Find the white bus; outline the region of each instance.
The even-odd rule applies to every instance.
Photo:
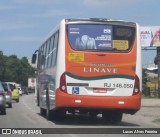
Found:
[[[142,89],[141,84],[142,84],[141,52],[139,31],[139,27],[137,23],[124,21],[101,19],[63,19],[60,23],[43,42],[38,50],[33,54],[32,61],[34,64],[37,60],[37,99],[41,114],[46,115],[48,119],[64,119],[67,113],[81,113],[86,114],[92,117],[96,117],[98,114],[102,114],[102,118],[108,121],[121,122],[123,113],[134,114],[140,109],[141,103],[141,93]]]

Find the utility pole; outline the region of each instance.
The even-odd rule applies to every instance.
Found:
[[[158,73],[158,98],[160,98],[160,47],[157,47],[157,59]]]

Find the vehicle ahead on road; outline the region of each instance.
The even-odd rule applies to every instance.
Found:
[[[10,88],[9,84],[8,84],[4,82],[2,82],[2,85],[5,91],[6,103],[7,105],[8,103],[8,107],[11,108],[12,108],[12,92]]]
[[[22,93],[28,95],[28,87],[22,86]]]
[[[16,82],[16,88],[17,88],[19,92],[19,96],[20,94],[22,97],[22,93],[21,84],[17,84]]]
[[[32,77],[29,77],[28,80],[28,90],[30,93],[34,93],[35,91],[36,82],[36,78]]]
[[[142,79],[141,56],[141,51],[139,31],[139,25],[136,23],[123,21],[103,19],[64,19],[48,36],[41,45],[39,49],[33,54],[32,61],[34,64],[38,52],[37,67],[37,95],[38,105],[40,105],[40,111],[42,114],[46,114],[48,119],[53,118],[64,118],[67,111],[72,113],[77,112],[89,114],[89,115],[94,117],[98,114],[102,114],[102,116],[105,120],[121,122],[123,113],[134,114],[140,109],[141,103]]]
[[[22,95],[22,91],[21,87],[17,87],[18,91],[19,91],[19,95],[23,96]]]
[[[2,115],[5,115],[6,113],[6,101],[5,92],[3,88],[1,81],[0,84],[0,110]]]
[[[16,83],[12,82],[7,82],[5,83],[9,84],[10,88],[12,92],[12,100],[16,100],[14,101],[19,102],[19,92],[17,88],[16,87]]]

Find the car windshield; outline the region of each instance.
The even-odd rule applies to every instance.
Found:
[[[10,84],[9,85],[10,89],[14,90],[15,89],[16,89],[14,85]]]
[[[2,83],[2,85],[5,91],[9,91],[8,87],[6,83]]]
[[[135,37],[136,30],[135,27],[131,26],[133,27],[119,25],[103,24],[68,24],[67,29],[68,39],[72,49],[77,50],[82,50],[99,51],[103,51],[118,52],[116,51],[124,52],[128,51],[132,48],[134,39]]]
[[[0,84],[0,91],[4,91],[4,89],[1,83]]]

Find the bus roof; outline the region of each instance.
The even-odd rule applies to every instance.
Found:
[[[76,23],[77,22],[82,23],[93,22],[91,23],[96,22],[108,22],[119,23],[123,23],[123,26],[125,22],[125,25],[131,25],[135,26],[137,24],[134,22],[129,22],[122,20],[111,19],[103,18],[74,18],[72,19],[62,19],[61,22]],[[53,34],[55,32],[59,29],[60,24],[59,24],[51,30],[45,38],[41,41],[40,40],[40,45],[43,45],[45,41],[49,39]]]
[[[82,23],[91,22],[102,22],[102,23],[106,22],[119,23],[123,23],[123,26],[125,22],[125,25],[131,25],[135,26],[136,22],[132,22],[121,20],[112,19],[102,18],[78,18],[76,19],[65,19],[65,22],[71,23],[72,22],[84,22]]]

